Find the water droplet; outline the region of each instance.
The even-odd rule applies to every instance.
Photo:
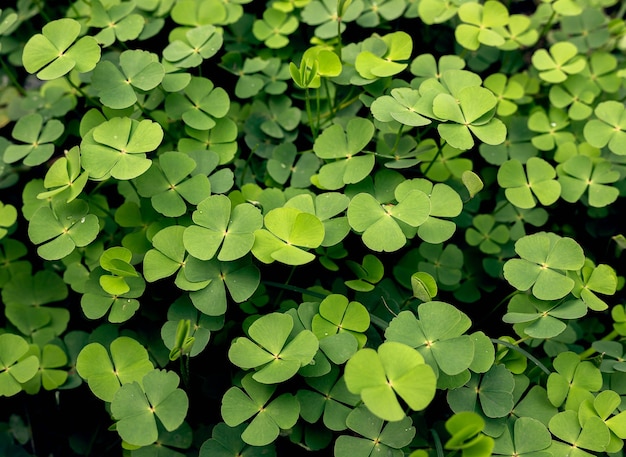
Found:
[[[131,303],[131,300],[129,299],[127,299],[127,303]]]
[[[85,217],[82,217],[80,221],[80,223],[84,223],[85,221]]]
[[[203,211],[201,210],[197,211],[200,213],[198,214],[203,214]]]
[[[551,127],[555,127],[558,125],[554,122],[551,122],[550,125]]]

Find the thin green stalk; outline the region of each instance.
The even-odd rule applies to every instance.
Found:
[[[331,96],[329,88],[329,86],[327,78],[322,78],[323,84],[324,84],[324,88],[326,92],[327,98],[329,104],[330,116],[334,118],[336,114],[335,106],[335,102],[334,98],[331,102]],[[319,112],[318,113],[318,121],[320,117],[321,116]]]
[[[557,12],[553,9],[552,13],[548,20],[542,29],[540,33],[540,37],[539,39],[543,38],[551,27],[554,19],[556,16]]]
[[[19,82],[12,68],[7,65],[4,59],[0,55],[0,63],[4,72],[10,81],[12,86],[16,88],[21,95],[26,95],[26,91],[23,87]]]
[[[308,87],[306,87],[305,90],[305,105],[310,128],[311,128],[311,132],[313,137],[313,139],[317,138],[317,133],[316,126],[314,126],[313,119],[312,111],[311,109],[310,92]]]
[[[267,281],[263,280],[262,283],[267,286],[279,288],[291,291],[309,295],[314,297],[323,299],[328,296],[315,291],[311,291],[306,289],[291,285],[276,282],[272,281]]]
[[[592,346],[581,353],[579,355],[580,359],[583,360],[590,358],[591,356],[597,352]],[[615,339],[621,335],[616,331],[618,330],[613,329],[612,331],[603,337],[600,341],[611,341]]]
[[[442,445],[441,440],[438,434],[435,429],[431,429],[431,434],[433,437],[435,443],[435,447],[437,454],[438,457],[444,457],[444,454]]]
[[[493,338],[489,339],[494,343],[502,345],[514,350],[520,353],[530,360],[545,373],[549,376],[552,372],[535,357],[527,351],[521,348],[506,341]]]
[[[190,357],[184,354],[181,354],[180,359],[180,368],[183,384],[187,389],[189,386],[189,372],[190,374],[189,365],[189,361]]]

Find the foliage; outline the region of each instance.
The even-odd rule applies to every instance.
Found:
[[[295,455],[449,457],[622,455],[626,432],[624,216],[626,191],[626,5],[616,0],[416,0],[68,0],[64,2],[13,0],[0,5],[0,189],[0,288],[3,314],[0,323],[0,455],[221,457]]]

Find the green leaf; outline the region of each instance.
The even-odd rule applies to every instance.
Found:
[[[76,364],[76,368],[80,376],[86,380],[95,396],[107,402],[112,402],[121,385],[137,382],[140,384],[145,374],[155,369],[150,361],[147,350],[135,340],[129,337],[119,337],[110,343],[110,355],[106,348],[98,343],[90,343],[80,351]]]
[[[111,413],[116,421],[116,429],[124,441],[134,446],[146,446],[156,441],[158,437],[157,417],[166,430],[173,431],[181,425],[186,415],[189,403],[187,395],[182,389],[178,388],[179,378],[174,372],[156,369],[150,371],[142,377],[142,386],[136,381],[122,385],[115,394],[111,404]]]
[[[380,345],[377,351],[369,348],[359,350],[346,364],[345,375],[346,384],[350,392],[361,396],[364,403],[372,413],[384,420],[397,421],[402,420],[405,416],[396,395],[403,399],[412,410],[422,410],[431,402],[434,397],[436,382],[435,374],[431,368],[425,364],[422,356],[414,349],[402,343],[394,342],[385,342]]]
[[[501,187],[505,188],[505,194],[508,200],[517,207],[525,209],[536,207],[537,200],[544,206],[550,205],[558,199],[561,193],[561,186],[559,181],[555,180],[556,172],[554,168],[545,160],[537,157],[531,157],[526,164],[526,172],[525,174],[522,165],[517,159],[512,159],[503,163],[498,170],[498,182]]]
[[[79,147],[75,146],[68,151],[64,151],[64,156],[59,158],[51,165],[46,174],[44,181],[44,186],[49,189],[54,187],[54,189],[38,194],[36,198],[45,199],[61,194],[66,198],[66,203],[70,202],[78,197],[84,188],[88,180],[88,173],[84,172],[81,167],[81,156]]]
[[[244,442],[254,446],[264,446],[269,444],[277,438],[281,430],[289,429],[295,425],[299,416],[300,406],[296,398],[290,394],[285,393],[269,401],[277,387],[259,383],[252,378],[252,374],[247,374],[241,381],[244,390],[237,387],[231,387],[222,397],[221,413],[225,423],[232,427],[236,426],[253,417],[241,435]]]
[[[125,117],[116,117],[99,125],[88,132],[81,143],[83,166],[93,180],[105,180],[111,177],[122,180],[132,179],[144,173],[151,166],[151,160],[146,157],[146,153],[153,151],[160,145],[163,138],[163,131],[159,124],[146,119],[139,121]]]
[[[51,80],[60,78],[74,69],[81,73],[90,72],[100,60],[100,48],[96,40],[90,36],[85,36],[76,41],[81,31],[80,23],[70,18],[65,18],[49,22],[42,29],[42,34],[35,34],[28,41],[24,47],[23,56],[23,63],[26,70],[30,73],[37,73],[38,78],[44,80]]]
[[[21,117],[16,123],[12,132],[12,137],[26,144],[11,144],[5,149],[3,159],[7,163],[12,163],[22,160],[24,165],[33,166],[40,165],[50,159],[54,152],[54,146],[53,142],[59,139],[64,131],[64,126],[59,120],[53,119],[47,121],[44,126],[43,117],[38,113],[33,113]]]
[[[185,124],[194,129],[199,130],[208,130],[215,127],[217,119],[222,118],[227,114],[230,107],[230,100],[228,94],[223,88],[214,86],[213,82],[206,78],[200,77],[193,77],[188,85],[183,89],[182,93],[179,92],[168,95],[165,101],[165,108],[168,115],[174,119],[182,119]]]
[[[76,199],[68,203],[56,199],[51,206],[43,206],[34,213],[29,223],[28,230],[28,236],[33,243],[40,244],[37,251],[42,258],[49,260],[56,260],[61,259],[73,252],[76,247],[83,247],[95,240],[100,230],[98,216],[89,213],[89,206],[85,201]]]
[[[598,118],[590,120],[586,123],[583,131],[585,139],[593,146],[600,148],[607,146],[614,154],[623,155],[626,142],[626,111],[622,103],[612,100],[599,103],[594,110],[595,116]]]
[[[254,232],[262,227],[263,219],[261,212],[251,204],[243,203],[232,208],[232,202],[224,195],[214,195],[200,202],[192,217],[195,224],[186,228],[183,237],[183,242],[188,252],[195,257],[202,260],[209,260],[217,254],[218,261],[231,261],[242,257],[252,249],[255,241]]]
[[[22,390],[21,384],[25,383],[35,376],[39,368],[39,360],[34,354],[23,358],[29,352],[29,344],[20,336],[9,333],[5,333],[0,336],[0,395],[5,396],[12,396],[18,393]]]
[[[361,303],[354,301],[350,301],[342,295],[336,294],[331,294],[320,302],[318,314],[313,317],[311,328],[316,337],[320,340],[338,333],[347,332],[356,338],[359,343],[359,348],[364,346],[366,339],[364,334],[369,327],[370,323],[370,316],[366,309]]]
[[[562,41],[554,44],[550,46],[549,51],[544,49],[540,49],[534,52],[532,56],[532,64],[539,72],[539,77],[545,81],[552,83],[557,83],[565,81],[568,75],[577,74],[584,70],[586,66],[586,60],[578,55],[578,50],[575,45],[566,41]]]
[[[198,25],[186,31],[185,36],[171,42],[163,51],[163,57],[168,61],[173,63],[176,67],[185,68],[189,68],[198,66],[202,63],[204,59],[208,59],[216,54],[223,44],[223,34],[214,26],[209,24],[199,25],[196,23],[192,23],[188,25]],[[196,21],[192,12],[192,20]],[[190,4],[193,2],[180,2]],[[173,11],[177,9],[176,6]]]
[[[255,368],[256,372],[252,375],[253,379],[264,384],[274,384],[283,382],[295,375],[300,368],[310,363],[318,349],[318,340],[310,330],[303,330],[295,335],[291,340],[287,342],[293,328],[293,318],[288,314],[272,313],[264,316],[255,321],[248,330],[249,338],[241,337],[233,341],[229,350],[229,359],[236,365],[245,369]]]
[[[367,79],[375,79],[394,75],[400,72],[406,68],[408,64],[399,62],[410,58],[413,47],[413,43],[411,37],[405,32],[399,31],[390,33],[381,37],[376,35],[365,41],[362,52],[357,55],[355,63],[355,67],[360,76]]]
[[[301,248],[316,248],[320,246],[324,238],[325,232],[324,225],[315,215],[290,207],[271,209],[264,217],[265,228],[254,231],[255,239],[252,248],[252,252],[256,258],[265,263],[271,263],[276,260],[289,265],[299,265],[307,263],[315,259],[314,254],[307,252]]]
[[[583,267],[585,258],[582,249],[577,242],[570,238],[562,237],[552,233],[541,232],[520,238],[515,245],[515,251],[520,255],[521,259],[511,259],[506,262],[504,268],[504,275],[508,282],[519,290],[527,290],[531,288],[534,296],[543,300],[552,300],[562,298],[573,289],[575,282],[560,271],[577,270]]]
[[[119,57],[119,67],[110,61],[101,61],[95,67],[92,78],[92,86],[96,91],[102,103],[109,108],[118,109],[128,108],[137,102],[137,94],[135,89],[142,91],[149,91],[155,88],[163,79],[165,72],[156,55],[146,51],[136,50],[126,50]]]

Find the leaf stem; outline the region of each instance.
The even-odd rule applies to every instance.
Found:
[[[530,360],[545,373],[550,376],[551,371],[547,368],[535,357],[527,351],[517,346],[506,341],[494,338],[489,339],[494,343],[505,346],[516,351],[520,353]]]
[[[7,65],[3,57],[0,55],[0,63],[4,72],[10,81],[12,86],[16,88],[16,89],[21,95],[25,96],[27,92],[24,88],[19,82],[12,68]]]
[[[591,347],[579,354],[580,359],[583,360],[587,359],[597,352],[593,347]],[[618,331],[614,329],[612,331],[603,337],[600,341],[611,341],[618,337],[619,335]]]

